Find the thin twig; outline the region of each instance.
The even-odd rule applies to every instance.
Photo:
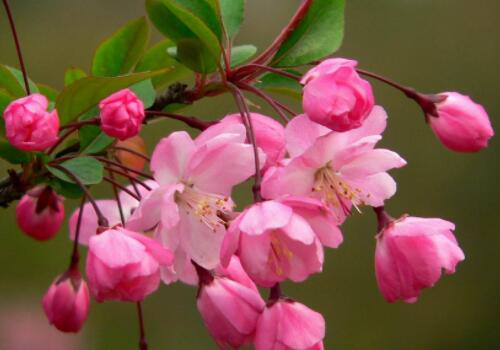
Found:
[[[103,176],[103,180],[104,180],[117,187],[121,190],[125,192],[138,201],[140,201],[140,198],[134,193],[128,189],[124,186],[120,184],[115,180],[107,176]]]
[[[94,158],[100,161],[108,164],[113,165],[141,176],[154,181],[154,177],[146,173],[133,169],[122,164],[108,159],[104,157],[98,156],[94,156]]]
[[[15,44],[18,58],[23,77],[25,87],[26,95],[30,95],[29,79],[28,78],[27,71],[25,65],[17,32],[14,19],[9,6],[8,0],[3,0],[3,4],[8,18],[12,34]]]
[[[150,158],[146,155],[143,154],[139,152],[126,147],[120,146],[116,146],[116,145],[112,147],[112,149],[122,151],[124,151],[137,156],[147,161],[148,162],[150,162]]]
[[[140,350],[148,350],[148,345],[146,339],[145,329],[144,322],[142,306],[140,301],[136,303],[139,323],[140,333],[140,339],[139,346]]]
[[[216,122],[206,122],[199,119],[195,117],[189,116],[185,116],[177,114],[166,112],[153,111],[147,110],[145,115],[147,116],[145,120],[146,122],[153,119],[156,116],[168,118],[184,122],[184,123],[193,128],[198,129],[202,131],[215,123]]]
[[[286,124],[289,120],[289,119],[286,115],[276,101],[266,94],[260,90],[254,87],[249,84],[242,83],[238,83],[237,86],[238,86],[245,90],[249,91],[253,93],[267,102],[276,112],[283,120]]]
[[[149,191],[153,190],[152,189],[152,188],[142,181],[133,177],[134,176],[128,173],[129,172],[118,170],[120,169],[113,168],[109,166],[108,166],[103,167],[107,170],[122,176],[129,180],[130,180],[131,183],[136,183],[140,185]]]

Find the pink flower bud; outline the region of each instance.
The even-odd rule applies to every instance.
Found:
[[[47,111],[48,105],[48,101],[46,97],[39,94],[35,93],[30,95],[16,100],[10,103],[5,110],[3,115],[5,122],[6,134],[7,138],[12,145],[17,148],[26,151],[42,151],[56,143],[58,139],[59,125],[59,118],[56,110],[49,112]]]
[[[101,110],[100,114],[102,130],[109,136],[124,140],[137,135],[141,128],[143,120],[145,116],[144,106],[141,100],[129,89],[123,89],[113,94],[100,102],[99,106]]]
[[[160,281],[160,266],[167,266],[172,264],[173,256],[171,252],[161,246],[158,242],[144,235],[119,227],[115,227],[93,236],[89,239],[89,251],[86,266],[86,271],[91,292],[98,301],[111,300],[130,301],[135,302],[143,300],[146,296],[152,293],[158,288]]]
[[[302,79],[302,83],[305,84],[303,96],[303,107],[304,111],[311,120],[336,131],[345,131],[360,127],[374,106],[374,98],[371,86],[368,82],[360,77],[355,69],[357,62],[352,60],[340,59],[329,59],[324,61],[307,73]]]
[[[17,223],[23,232],[31,237],[41,241],[50,239],[58,232],[64,219],[64,212],[63,198],[57,195],[48,185],[46,188],[38,187],[34,188],[22,197],[16,208],[16,217]]]
[[[429,115],[428,118],[432,129],[440,141],[448,148],[454,151],[461,152],[476,152],[488,146],[488,141],[494,134],[489,118],[484,108],[473,101],[468,97],[455,92],[446,92],[436,96],[445,98],[443,101],[436,103],[437,116]]]
[[[323,316],[319,313],[312,310],[300,303],[287,299],[280,299],[265,309],[258,321],[255,339],[255,350],[323,350],[323,339],[325,335],[325,322]]]
[[[243,270],[235,257],[228,268],[223,273],[228,277],[213,277],[202,282],[200,292],[197,301],[197,306],[200,313],[209,332],[221,349],[235,349],[252,343],[256,327],[257,321],[264,308],[265,304],[260,295],[256,287]]]
[[[400,299],[410,303],[416,302],[422,288],[432,287],[439,279],[443,268],[447,274],[454,273],[457,264],[465,258],[453,234],[454,224],[445,220],[434,218],[404,217],[386,224],[377,237],[377,245],[375,255],[375,269],[378,285],[385,299],[390,303]]]
[[[50,323],[54,325],[59,330],[65,332],[78,332],[81,328],[87,318],[89,310],[89,293],[87,285],[80,275],[78,271],[69,271],[57,279],[49,288],[43,298],[42,302],[45,313]]]

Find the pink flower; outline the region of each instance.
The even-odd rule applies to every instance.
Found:
[[[223,266],[227,265],[232,254],[237,253],[245,270],[256,284],[266,287],[271,287],[277,283],[289,279],[296,282],[304,281],[310,274],[320,272],[323,264],[323,243],[332,247],[336,247],[343,241],[340,231],[334,224],[334,219],[329,215],[329,211],[319,201],[297,198],[291,198],[280,201],[268,201],[257,203],[248,208],[231,223],[223,243],[221,253],[221,262]]]
[[[216,276],[212,277],[208,276],[207,280],[202,282],[197,300],[197,307],[210,334],[218,345],[220,349],[235,349],[252,343],[258,318],[264,309],[265,305],[256,287],[245,273],[235,257],[229,268],[229,276],[225,277]]]
[[[389,198],[396,192],[396,183],[387,173],[389,169],[403,167],[406,163],[397,153],[384,149],[375,149],[376,144],[381,138],[380,134],[385,130],[387,115],[381,107],[375,106],[362,127],[345,132],[328,132],[326,128],[312,122],[304,115],[294,118],[287,127],[287,147],[292,159],[283,166],[271,169],[265,174],[262,185],[262,195],[266,198],[277,198],[284,195],[309,196],[323,200],[335,213],[337,223],[341,223],[350,212],[352,206],[358,207],[364,204],[372,206],[381,206],[385,199]]]
[[[158,288],[160,281],[160,265],[171,265],[173,258],[172,253],[154,240],[141,234],[127,230],[119,226],[107,230],[100,234],[92,236],[89,241],[89,250],[86,268],[90,289],[95,298],[99,301],[110,300],[130,301],[135,302],[143,300],[146,296],[152,293]]]
[[[49,288],[43,298],[42,302],[45,313],[50,323],[54,325],[59,330],[65,332],[78,332],[82,327],[88,315],[90,302],[89,297],[89,293],[86,282],[82,279],[79,272],[70,270],[58,278]]]
[[[88,245],[89,239],[96,234],[99,225],[97,216],[91,204],[88,202],[83,206],[83,211],[80,228],[79,240],[79,244]],[[118,204],[116,200],[105,199],[103,200],[97,200],[96,203],[105,217],[108,219],[108,222],[111,227],[121,224],[121,218]],[[123,190],[118,193],[125,221],[126,223],[130,217],[140,204],[138,200]],[[76,209],[72,214],[69,220],[70,239],[74,240],[76,232],[78,218],[80,210]],[[135,186],[131,185],[125,187],[130,191],[137,194],[141,197],[145,197],[150,191],[139,184]],[[154,189],[158,187],[157,183],[151,180],[145,181],[145,183],[149,188]]]
[[[287,299],[280,299],[266,308],[260,317],[258,321],[255,339],[255,350],[323,350],[323,339],[325,335],[325,322],[323,316],[300,303]]]
[[[164,245],[175,252],[177,265],[182,268],[186,267],[191,259],[206,269],[214,269],[219,263],[220,246],[226,229],[226,220],[230,217],[233,206],[230,196],[232,187],[244,181],[255,172],[254,158],[252,146],[245,143],[245,129],[241,124],[232,125],[232,131],[208,137],[203,132],[194,142],[186,132],[175,132],[160,141],[152,155],[151,166],[155,179],[160,186],[145,197],[137,209],[127,223],[128,228],[139,231],[156,226]]]
[[[371,86],[368,82],[360,77],[356,71],[357,61],[342,59],[327,59],[311,70],[304,76],[301,82],[305,85],[303,95],[303,107],[304,111],[312,120],[333,130],[338,131],[345,131],[360,127],[371,111],[374,106],[374,98]]]
[[[476,152],[488,146],[488,141],[494,134],[491,124],[486,111],[483,107],[473,101],[468,97],[455,92],[445,92],[436,96],[444,98],[441,102],[436,103],[437,116],[429,115],[428,118],[432,129],[440,141],[448,148],[454,151],[461,152]]]
[[[456,265],[464,259],[464,255],[457,242],[452,232],[455,227],[453,223],[441,219],[410,217],[404,216],[399,219],[391,222],[378,234],[375,256],[375,268],[378,285],[385,299],[390,302],[400,299],[410,303],[415,302],[420,294],[421,289],[431,287],[440,279],[442,269],[451,274],[455,272]]]
[[[42,151],[49,147],[53,146],[58,140],[59,122],[57,111],[48,112],[48,101],[46,97],[39,94],[35,93],[30,95],[16,100],[10,103],[5,110],[3,115],[5,122],[6,134],[7,138],[12,145],[17,148],[26,151]]]
[[[262,171],[264,171],[271,166],[275,165],[284,158],[286,152],[285,145],[285,129],[279,122],[267,116],[256,113],[250,113],[251,118],[257,145],[266,155],[266,161]],[[231,126],[238,124],[244,125],[240,114],[231,114],[222,119],[220,122],[208,128],[203,134],[203,138],[210,138],[222,133],[231,132]],[[247,144],[251,142],[246,139]]]
[[[144,106],[141,100],[136,96],[134,92],[129,89],[123,89],[113,94],[100,102],[99,106],[101,110],[100,115],[102,130],[108,135],[123,140],[130,138],[137,135],[141,128],[143,120],[145,116]]]
[[[44,188],[39,186],[31,190],[21,198],[16,207],[16,219],[18,225],[24,233],[35,239],[43,241],[52,238],[59,230],[64,219],[64,211],[63,198],[59,196],[48,186]]]

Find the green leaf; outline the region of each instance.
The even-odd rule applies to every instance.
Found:
[[[115,92],[128,87],[141,81],[155,77],[168,71],[165,69],[160,71],[138,73],[115,77],[88,77],[81,79],[66,87],[59,96],[56,102],[56,106],[62,124],[72,121],[90,110],[95,106],[103,99]]]
[[[20,164],[29,163],[31,159],[31,154],[27,152],[22,151],[13,147],[9,142],[5,141],[0,141],[0,157],[6,160],[12,164]]]
[[[75,67],[71,67],[66,70],[64,78],[64,83],[65,87],[70,85],[76,81],[86,77],[87,75],[85,71],[79,68]]]
[[[306,64],[323,58],[335,52],[340,46],[343,38],[344,16],[344,0],[314,0],[307,13],[300,23],[287,39],[283,43],[273,59],[272,64],[276,66],[296,66]]]
[[[227,34],[230,39],[234,38],[234,37],[239,31],[244,18],[245,0],[217,0],[219,1],[222,20],[224,26]]]
[[[157,89],[165,86],[170,82],[182,79],[189,75],[191,71],[181,64],[175,59],[168,54],[167,50],[171,47],[175,47],[175,45],[171,40],[166,39],[152,47],[145,53],[137,65],[135,69],[137,72],[141,72],[151,70],[157,70],[163,68],[171,68],[171,70],[152,79],[153,86]]]
[[[253,45],[243,45],[239,46],[236,46],[232,48],[231,55],[231,67],[233,68],[247,61],[252,57],[254,56],[257,51],[257,47]]]
[[[103,42],[96,51],[93,59],[92,68],[92,75],[97,76],[116,76],[130,72],[140,59],[148,43],[150,31],[148,23],[144,17],[142,17],[128,23]]]
[[[259,78],[259,82],[254,86],[258,88],[272,92],[273,92],[290,96],[295,98],[302,99],[302,85],[297,81],[291,78],[280,75],[273,73],[267,73]]]
[[[144,105],[144,108],[149,108],[154,104],[156,97],[156,91],[152,83],[151,79],[148,79],[135,84],[129,88],[136,94],[139,99],[141,99]]]
[[[216,67],[219,63],[222,48],[220,42],[222,32],[216,6],[216,0],[146,0],[146,5],[149,17],[159,30],[179,46],[184,45],[187,41],[187,47],[181,50],[192,52],[195,47],[202,52],[196,53],[197,58],[193,61],[198,61],[200,57],[208,61],[193,67],[203,67],[202,72],[206,72],[206,67]],[[191,64],[193,60],[187,60]],[[181,63],[185,63],[182,59]],[[193,68],[187,64],[189,68]]]
[[[99,153],[103,151],[113,143],[115,139],[104,134],[98,126],[89,125],[83,127],[79,129],[80,143],[80,154],[95,154]]]
[[[1,118],[1,115],[3,115],[3,112],[8,105],[16,98],[10,94],[5,90],[0,88],[0,119],[3,123],[3,118]]]
[[[81,198],[83,194],[83,190],[78,185],[61,180],[57,178],[53,178],[49,179],[44,179],[43,182],[44,183],[51,186],[57,193],[67,198],[76,199]]]
[[[8,93],[16,98],[20,97],[25,96],[26,93],[22,84],[21,85],[15,76],[7,66],[0,65],[0,88],[5,90]]]
[[[103,177],[103,172],[104,168],[102,164],[97,160],[93,158],[89,157],[77,157],[61,163],[59,165],[65,168],[75,175],[83,184],[88,185],[97,184],[101,182]],[[70,183],[74,183],[76,182],[63,171],[59,169],[53,167],[47,166],[47,168],[53,175],[62,180]]]
[[[202,42],[197,39],[190,39],[186,38],[179,41],[178,46],[176,52],[177,59],[184,64],[184,65],[197,72],[204,73],[210,73],[216,70],[217,66],[214,59],[211,55],[204,47]]]
[[[15,68],[9,66],[5,66],[14,76],[17,80],[20,86],[21,86],[23,90],[24,92],[24,79],[23,75],[21,71]],[[32,93],[37,93],[40,91],[39,90],[36,84],[28,77],[28,82],[31,94]]]
[[[47,85],[43,84],[37,84],[38,89],[41,94],[47,97],[49,101],[54,102],[55,102],[59,93],[57,90]]]

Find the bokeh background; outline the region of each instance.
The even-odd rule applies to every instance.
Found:
[[[345,242],[340,249],[327,251],[324,272],[299,285],[286,284],[287,294],[322,312],[327,320],[326,349],[364,350],[421,349],[459,350],[464,349],[491,350],[500,348],[500,272],[498,258],[500,249],[499,226],[500,171],[498,137],[493,139],[489,148],[478,154],[455,154],[441,147],[427,127],[417,106],[392,89],[375,82],[377,100],[389,113],[390,123],[382,145],[396,150],[409,161],[408,167],[392,172],[399,184],[398,194],[386,205],[394,216],[406,213],[426,217],[439,216],[457,223],[456,235],[468,258],[459,267],[456,275],[444,277],[434,289],[424,291],[417,305],[387,304],[378,293],[373,271],[375,218],[370,209],[355,215],[344,225]],[[347,1],[345,44],[337,55],[357,58],[362,67],[382,74],[427,92],[454,90],[465,92],[486,106],[496,130],[500,127],[499,79],[500,61],[500,2],[496,0],[471,1],[467,0],[395,0],[373,1]],[[0,350],[81,350],[136,349],[138,331],[134,305],[117,303],[93,304],[89,321],[80,336],[58,335],[44,320],[40,299],[53,278],[65,269],[69,256],[70,244],[65,226],[57,238],[47,243],[38,243],[24,236],[15,225],[13,208],[0,209]],[[33,80],[62,88],[64,70],[70,66],[79,66],[88,70],[94,49],[100,41],[128,20],[144,15],[143,1],[127,0],[11,0],[30,76]],[[145,302],[147,333],[151,349],[215,349],[197,313],[194,301],[196,289],[180,285],[164,286]],[[248,0],[245,25],[237,41],[242,44],[252,43],[263,49],[279,31],[299,4],[299,0]],[[195,104],[188,112],[207,118],[216,118],[235,110],[229,98],[221,97]],[[5,15],[0,12],[0,63],[18,66]],[[145,130],[150,149],[159,138],[182,125],[164,121],[161,126]],[[249,193],[241,189],[235,197],[243,204],[249,200]],[[67,200],[67,212],[71,212],[76,203]],[[110,195],[103,187],[97,191],[98,196]],[[0,171],[4,174],[7,165],[2,162]],[[152,41],[156,42],[160,36],[155,32]]]

